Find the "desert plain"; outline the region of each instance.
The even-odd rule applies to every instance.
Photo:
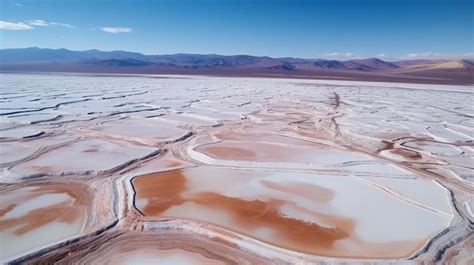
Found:
[[[156,75],[26,74],[0,74],[0,262],[15,264],[73,264],[329,264],[435,264],[473,264],[474,258],[474,92],[471,86],[298,79]]]

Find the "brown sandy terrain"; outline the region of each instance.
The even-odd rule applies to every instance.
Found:
[[[138,75],[142,74],[151,75],[204,75],[220,77],[259,77],[276,78],[336,80],[359,81],[384,82],[427,84],[467,85],[474,85],[474,78],[472,73],[445,71],[422,71],[388,72],[361,72],[343,71],[321,70],[297,70],[293,71],[277,70],[241,69],[237,70],[195,69],[163,69],[150,67],[138,68],[140,69],[123,67],[119,68],[110,67],[105,69],[101,68],[69,66],[65,65],[61,66],[41,66],[7,66],[0,67],[0,71],[6,73],[72,73],[95,74],[101,74]]]

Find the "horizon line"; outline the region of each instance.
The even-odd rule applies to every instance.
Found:
[[[346,54],[341,53],[323,54],[318,57],[304,57],[282,56],[275,57],[267,55],[260,55],[240,53],[234,54],[205,53],[187,52],[166,53],[158,54],[160,53],[150,54],[137,51],[121,50],[102,50],[94,48],[80,50],[65,48],[55,48],[32,46],[26,47],[4,48],[0,47],[0,50],[9,50],[32,49],[66,50],[76,52],[96,51],[103,52],[122,52],[137,53],[146,56],[156,56],[179,55],[189,55],[220,56],[225,56],[229,57],[234,56],[241,56],[264,57],[274,59],[293,59],[316,60],[325,60],[346,61],[359,60],[376,59],[389,62],[400,61],[425,60],[470,60],[474,59],[474,52],[469,52],[453,54],[445,54],[432,52],[412,53],[404,57],[398,57],[394,56],[385,58],[385,55],[381,56],[360,56],[352,53],[353,57],[347,58],[338,57],[339,54],[343,56]],[[431,55],[431,58],[427,58]],[[443,55],[447,55],[444,58]]]

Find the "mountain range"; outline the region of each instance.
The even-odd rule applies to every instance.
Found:
[[[201,54],[145,55],[137,52],[119,51],[101,51],[97,50],[75,51],[64,49],[50,49],[34,47],[30,48],[10,49],[0,49],[0,71],[7,72],[75,72],[98,73],[128,73],[159,74],[197,74],[216,75],[315,78],[402,82],[457,84],[474,84],[474,60],[409,60],[389,62],[376,58],[349,60],[308,59],[287,57],[283,58],[274,58],[266,56]]]

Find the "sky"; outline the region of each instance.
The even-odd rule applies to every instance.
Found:
[[[22,48],[26,47],[63,48],[74,50],[124,50],[152,54],[194,53],[231,55],[240,54],[280,57],[321,58],[345,59],[374,57],[405,59],[474,57],[474,1],[470,0],[284,0],[154,0],[0,0],[0,48]]]

